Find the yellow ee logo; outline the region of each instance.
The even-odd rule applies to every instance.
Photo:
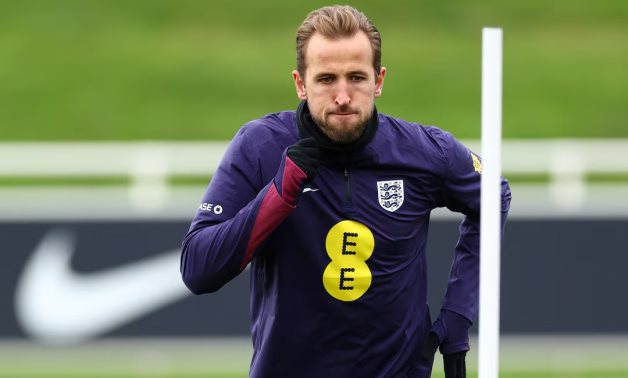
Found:
[[[374,249],[374,238],[372,232],[363,224],[357,221],[343,220],[332,227],[326,236],[326,251],[332,261],[328,265],[323,274],[323,284],[328,293],[336,299],[344,301],[353,301],[358,299],[369,289],[372,279],[371,271],[365,261],[369,259]]]

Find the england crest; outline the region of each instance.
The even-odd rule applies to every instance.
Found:
[[[404,197],[403,180],[393,180],[389,181],[377,181],[378,193],[378,197],[379,203],[382,208],[390,212],[393,212],[400,208],[404,201]]]

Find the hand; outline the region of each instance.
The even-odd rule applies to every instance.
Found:
[[[466,378],[466,365],[465,361],[466,355],[466,351],[465,351],[443,355],[445,378]],[[421,349],[421,360],[424,365],[426,364],[431,367],[434,356],[441,342],[435,332],[430,332],[427,341]]]
[[[277,174],[274,179],[275,186],[279,195],[290,205],[295,206],[299,195],[306,184],[312,181],[317,174],[320,160],[320,152],[317,144],[314,138],[308,138],[300,140],[287,148]]]
[[[434,336],[440,346],[440,350],[443,355],[443,359],[445,374],[445,378],[466,378],[466,362],[465,364],[466,353],[469,349],[469,345],[468,330],[471,325],[471,321],[459,314],[455,312],[443,309],[435,323],[433,325],[430,333],[430,337]]]
[[[466,351],[462,351],[464,352],[460,352],[449,354],[444,354],[443,357],[445,376],[447,378],[466,378],[466,362],[465,364]]]
[[[315,138],[309,137],[298,141],[298,142],[287,148],[287,156],[308,176],[304,184],[311,182],[317,174],[320,160],[320,151]]]

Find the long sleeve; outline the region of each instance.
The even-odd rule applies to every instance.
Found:
[[[466,349],[464,340],[467,336],[467,330],[477,315],[479,298],[480,218],[481,163],[479,158],[449,134],[443,133],[440,138],[447,163],[445,177],[443,184],[442,203],[451,210],[466,215],[459,227],[459,239],[455,248],[453,262],[451,267],[448,285],[443,303],[439,322],[451,324],[438,324],[438,328],[443,326],[445,335],[439,335],[445,341],[441,348],[444,353],[451,353]],[[511,199],[511,192],[507,181],[502,178],[501,222],[503,234]],[[449,331],[462,335],[446,335]],[[454,345],[446,345],[449,341]]]
[[[243,129],[234,138],[220,164],[203,198],[189,231],[184,240],[181,258],[181,273],[184,282],[193,293],[198,294],[216,291],[242,271],[270,233],[285,219],[294,208],[295,198],[284,195],[288,187],[297,188],[304,175],[276,146],[276,142],[271,142],[266,145],[256,137],[247,135],[247,130]],[[279,171],[275,177],[265,184],[262,171],[276,170],[279,165]],[[260,150],[264,151],[264,160],[257,157]]]

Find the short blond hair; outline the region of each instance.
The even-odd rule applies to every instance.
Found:
[[[376,76],[379,74],[381,67],[381,37],[379,31],[365,14],[350,6],[346,5],[335,5],[320,8],[310,12],[298,29],[296,35],[297,70],[302,77],[305,77],[306,62],[305,61],[305,51],[309,40],[315,33],[319,33],[323,36],[330,39],[336,39],[346,37],[351,37],[362,30],[367,36],[370,42],[373,53],[373,66]]]

